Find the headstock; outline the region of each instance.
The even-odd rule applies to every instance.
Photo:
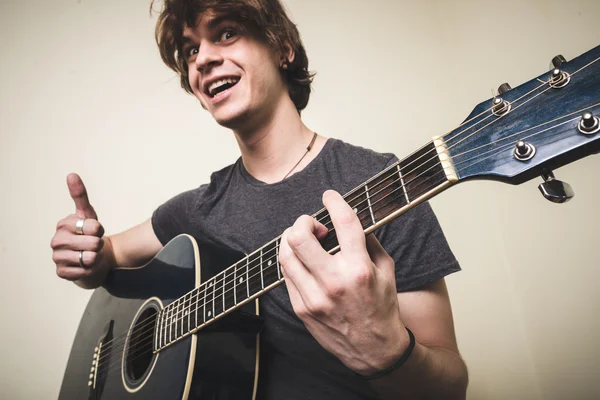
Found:
[[[569,62],[560,55],[552,59],[553,69],[515,88],[511,88],[506,83],[500,86],[498,96],[478,104],[462,125],[443,137],[455,167],[459,181],[474,179],[492,179],[514,184],[519,184],[540,175],[546,182],[539,186],[546,199],[561,203],[572,197],[572,191],[568,185],[554,179],[551,170],[600,151],[600,64],[600,45]]]

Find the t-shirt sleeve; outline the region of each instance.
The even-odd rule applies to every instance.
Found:
[[[157,237],[164,246],[176,236],[184,233],[188,233],[186,227],[189,227],[189,223],[190,217],[197,203],[200,194],[204,189],[206,184],[196,189],[184,192],[172,198],[157,208],[154,212],[151,220],[154,231]]]
[[[408,211],[384,226],[374,233],[384,248],[395,261],[395,272],[398,292],[417,289],[460,270],[459,264],[449,246],[438,221],[429,203],[425,202]],[[392,160],[389,165],[396,161]]]

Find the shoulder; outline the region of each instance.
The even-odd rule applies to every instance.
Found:
[[[371,149],[348,143],[339,139],[332,138],[332,150],[333,151],[329,152],[330,156],[336,158],[341,162],[356,164],[356,163],[371,164],[375,163],[380,165],[384,165],[397,158],[394,154],[386,152],[381,153]]]
[[[219,195],[217,194],[225,188],[230,180],[237,163],[227,166],[211,174],[210,179],[208,183],[204,183],[195,188],[184,191],[174,196],[160,207],[164,207],[166,206],[171,209],[177,209],[181,211],[186,210],[192,210],[197,209],[198,206]]]
[[[393,153],[383,153],[336,139],[330,138],[330,149],[324,158],[326,167],[330,174],[339,174],[339,177],[344,183],[357,185],[371,178],[383,170],[398,159]],[[351,189],[350,186],[345,189]]]

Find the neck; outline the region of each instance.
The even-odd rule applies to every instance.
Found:
[[[234,131],[235,136],[242,155],[242,161],[246,170],[255,178],[266,183],[272,183],[280,181],[296,164],[305,154],[314,134],[303,123],[291,100],[287,99],[268,116],[262,119],[261,124],[257,125],[251,129]],[[322,137],[318,137],[308,153],[290,175],[301,170],[312,161],[322,148],[326,140]]]

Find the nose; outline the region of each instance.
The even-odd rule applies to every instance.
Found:
[[[207,73],[209,69],[215,66],[220,65],[223,61],[222,55],[220,54],[218,46],[216,46],[209,41],[205,40],[200,44],[198,51],[195,62],[197,70],[204,73]]]

